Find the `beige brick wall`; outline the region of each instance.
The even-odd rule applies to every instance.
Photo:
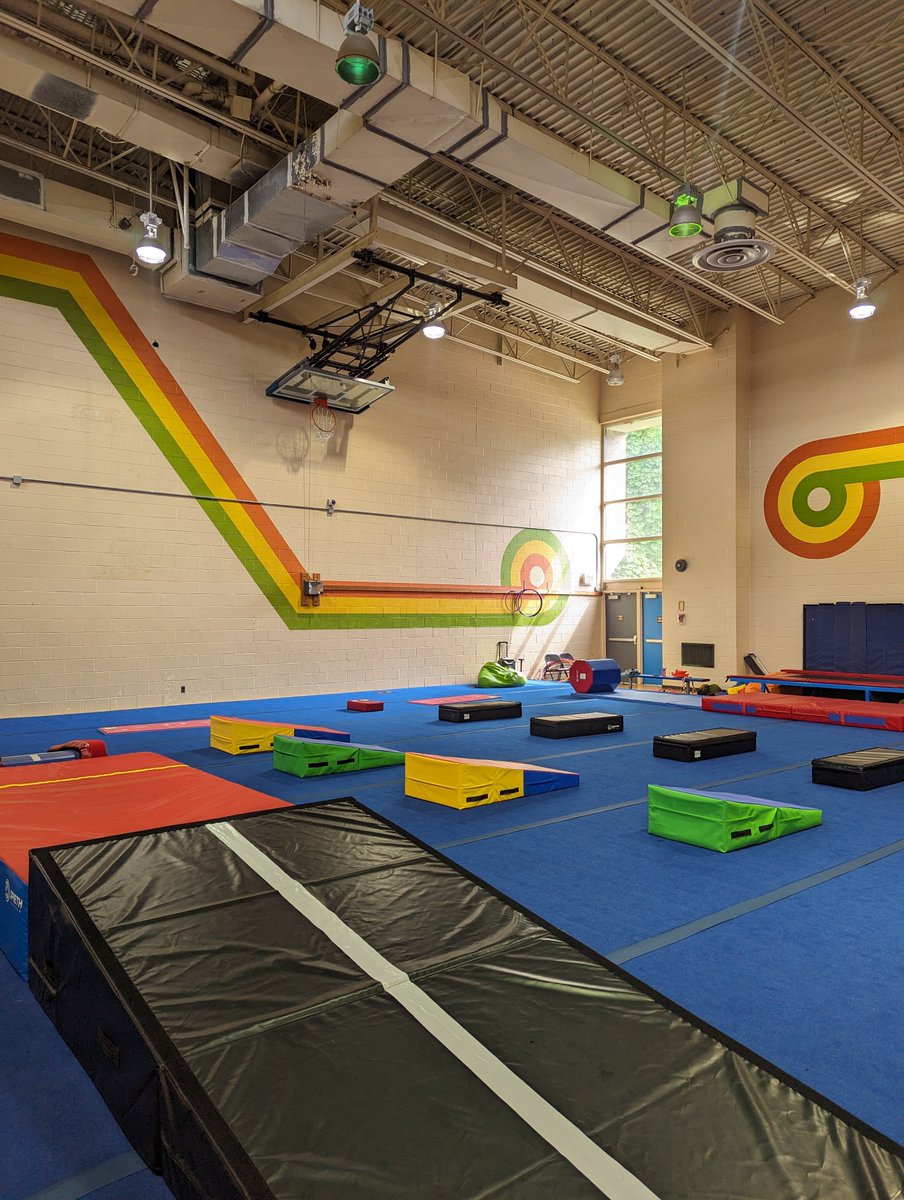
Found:
[[[593,597],[571,599],[558,623],[533,629],[442,628],[288,631],[196,502],[181,497],[185,487],[56,310],[0,297],[0,385],[4,393],[0,473],[93,487],[0,484],[0,714],[11,715],[157,704],[439,683],[471,683],[502,637],[533,671],[547,649],[599,652],[598,603]],[[275,506],[270,515],[306,568],[336,579],[498,584],[501,552],[519,527],[597,531],[599,523],[599,397],[596,377],[573,386],[447,342],[413,341],[388,364],[396,392],[356,419],[335,454],[310,438],[308,408],[266,398],[263,388],[304,353],[305,343],[291,332],[257,326],[162,299],[153,275],[129,276],[127,260],[97,250],[90,253],[258,498]],[[576,577],[596,571],[593,538],[562,536]],[[329,496],[339,503],[335,517],[290,506],[323,505]],[[134,496],[110,490],[124,487],[177,495]],[[415,517],[451,518],[462,525],[406,520]],[[397,514],[389,517],[351,515],[348,509]]]
[[[712,350],[663,361],[662,374],[664,459],[663,464],[663,647],[665,667],[670,670],[681,663],[681,642],[714,643],[716,666],[696,673],[718,680],[737,668],[740,643],[746,633],[746,588],[748,584],[747,393],[745,375],[738,363],[747,350],[747,321],[741,313],[715,338]],[[681,557],[689,563],[685,573],[676,573],[673,563]],[[683,604],[683,623],[679,621],[679,604]]]
[[[823,292],[779,326],[737,313],[709,350],[680,359],[664,358],[661,367],[629,362],[625,387],[601,390],[601,420],[614,420],[662,408],[664,435],[663,635],[665,667],[679,665],[681,641],[714,642],[717,667],[707,674],[720,681],[727,672],[744,671],[743,654],[754,650],[771,670],[802,665],[802,606],[807,603],[841,601],[901,602],[904,597],[904,479],[888,479],[881,484],[881,503],[873,526],[856,546],[834,558],[801,558],[780,546],[768,531],[763,512],[764,493],[771,473],[784,456],[808,441],[904,425],[904,361],[899,332],[904,311],[904,281],[895,277],[873,293],[879,309],[870,321],[855,323],[847,315],[849,299],[836,288]],[[672,566],[679,556],[688,560],[688,571],[678,575]],[[678,624],[678,601],[684,602],[684,624]]]
[[[881,502],[873,526],[856,546],[838,556],[820,560],[800,558],[776,544],[765,524],[761,499],[771,472],[786,454],[808,441],[901,425],[904,412],[904,356],[900,333],[904,307],[904,280],[897,276],[873,293],[879,309],[872,319],[855,323],[846,314],[851,299],[835,288],[823,292],[779,327],[760,322],[755,331],[751,378],[754,400],[751,434],[752,540],[751,609],[751,644],[770,670],[802,665],[802,604],[838,601],[901,602],[904,597],[904,479],[889,479],[881,484]]]

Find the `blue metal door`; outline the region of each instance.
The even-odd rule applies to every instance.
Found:
[[[642,639],[643,643],[642,662],[642,670],[644,674],[657,675],[662,673],[663,665],[662,638],[662,595],[658,592],[645,592],[642,599]]]

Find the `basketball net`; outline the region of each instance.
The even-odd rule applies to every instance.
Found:
[[[326,397],[315,395],[311,411],[311,424],[318,441],[325,443],[329,442],[336,430],[337,420],[335,413],[329,408]]]

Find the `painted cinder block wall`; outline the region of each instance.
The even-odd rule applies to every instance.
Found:
[[[656,365],[634,359],[629,365],[626,384],[617,390],[601,387],[601,419],[605,423],[661,410],[663,425],[663,664],[668,672],[682,665],[681,642],[703,642],[715,645],[715,668],[694,671],[718,681],[734,669],[747,648],[747,591],[749,584],[749,494],[747,474],[748,411],[750,400],[748,373],[750,329],[745,313],[728,317],[709,350],[681,357],[669,356]],[[673,563],[681,557],[689,563],[685,573],[676,573]]]
[[[850,550],[824,558],[804,558],[783,548],[769,532],[763,513],[763,496],[771,474],[785,456],[807,442],[861,434],[904,425],[904,349],[900,338],[904,311],[904,279],[893,277],[872,293],[878,307],[872,319],[856,322],[846,315],[851,298],[835,288],[823,292],[788,319],[784,327],[757,323],[751,363],[752,406],[750,448],[751,490],[751,643],[769,669],[800,666],[802,659],[802,606],[806,603],[845,601],[904,602],[904,477],[881,481],[879,506],[872,526]],[[879,456],[891,472],[904,471],[904,434]]]
[[[288,630],[249,573],[137,420],[59,311],[51,306],[0,296],[0,381],[3,403],[0,473],[79,486],[0,483],[0,534],[3,586],[0,596],[0,713],[9,715],[470,681],[501,639],[535,672],[547,650],[571,649],[578,656],[599,653],[598,602],[592,594],[571,598],[555,623],[535,627],[433,627],[416,619],[401,628]],[[265,502],[281,536],[305,567],[330,579],[498,586],[505,545],[523,528],[587,531],[582,537],[561,533],[575,588],[582,572],[596,579],[595,534],[599,527],[599,420],[597,379],[571,385],[451,343],[416,339],[388,364],[396,392],[357,418],[326,448],[311,436],[309,408],[266,398],[263,388],[305,352],[305,342],[288,331],[265,328],[163,299],[152,274],[130,275],[125,258],[0,224],[0,232],[90,255],[256,497]],[[323,512],[328,497],[338,501],[334,517]]]
[[[802,665],[802,611],[805,603],[844,601],[904,602],[904,476],[904,434],[893,431],[904,424],[904,357],[899,334],[904,313],[904,281],[895,276],[873,292],[878,311],[868,322],[854,322],[847,315],[849,296],[830,288],[778,325],[733,313],[709,350],[653,366],[635,361],[628,364],[626,385],[618,390],[601,387],[601,421],[662,410],[664,437],[663,637],[665,666],[679,665],[681,641],[714,642],[716,651],[715,681],[729,672],[744,671],[743,654],[754,650],[770,670]],[[767,525],[763,503],[770,477],[785,457],[809,442],[824,443],[808,453],[829,451],[828,439],[847,438],[854,449],[867,433],[892,429],[879,468],[891,476],[880,483],[880,500],[873,524],[850,549],[822,558],[801,556],[780,543]],[[678,557],[688,560],[688,571],[679,575],[672,566]],[[684,623],[678,624],[678,602],[684,603]]]
[[[747,649],[747,590],[749,586],[749,518],[748,451],[750,391],[747,383],[750,335],[746,313],[736,313],[713,341],[712,349],[697,354],[670,358],[662,363],[663,443],[663,649],[665,666],[670,669],[682,662],[681,642],[713,643],[715,650],[715,667],[693,672],[720,682],[726,674],[736,670]],[[682,557],[688,564],[686,572],[678,573],[673,564]]]

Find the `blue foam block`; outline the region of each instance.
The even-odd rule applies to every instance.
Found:
[[[77,750],[60,750],[33,754],[15,755],[8,755],[0,758],[0,767],[18,766],[76,759],[81,757]]]
[[[580,782],[580,777],[577,773],[561,771],[552,772],[541,769],[529,769],[525,767],[523,774],[524,795],[529,796],[579,786]]]
[[[0,861],[0,923],[0,949],[20,976],[27,981],[28,969],[28,888],[21,878],[4,863]]]

